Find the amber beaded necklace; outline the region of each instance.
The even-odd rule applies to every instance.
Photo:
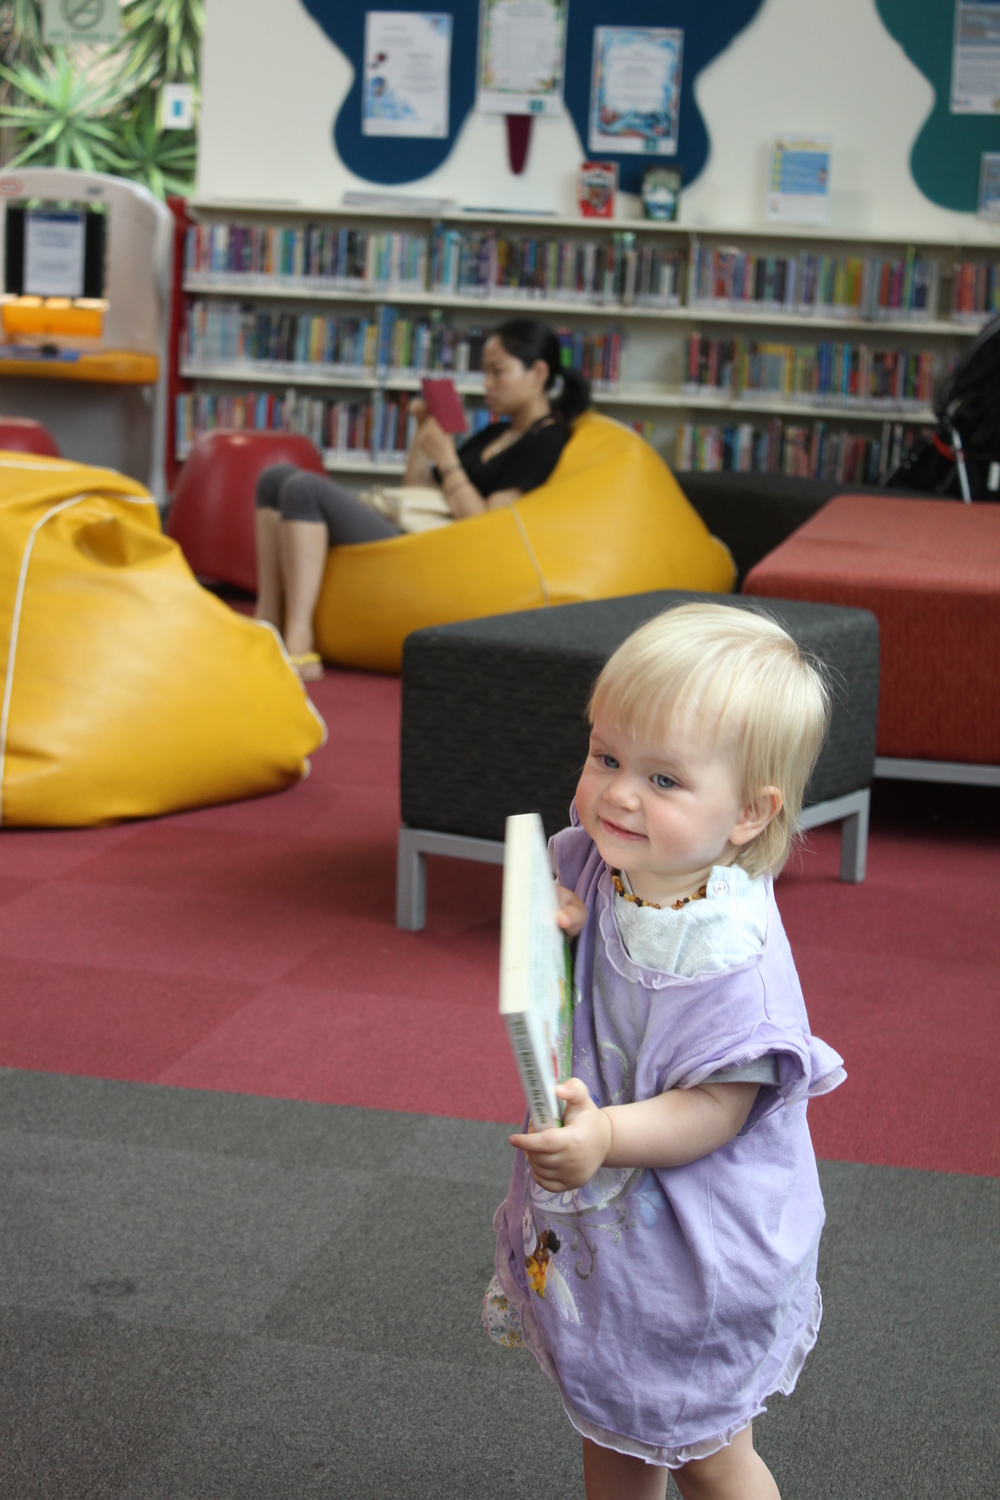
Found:
[[[612,871],[612,881],[616,893],[628,901],[640,907],[648,907],[658,910],[662,909],[659,904],[644,899],[627,890],[617,871]],[[678,911],[691,902],[706,898],[707,894],[707,882],[691,895],[680,898],[668,908],[673,911]]]

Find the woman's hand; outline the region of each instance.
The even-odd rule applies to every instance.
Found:
[[[546,1191],[557,1193],[571,1190],[585,1184],[603,1164],[611,1143],[612,1132],[609,1117],[595,1105],[584,1082],[576,1077],[556,1088],[556,1095],[566,1103],[563,1125],[536,1132],[532,1127],[527,1134],[514,1134],[509,1137],[511,1145],[524,1151],[528,1157],[536,1183]]]
[[[428,415],[420,421],[414,441],[430,461],[436,464],[441,471],[458,463],[457,453],[452,436],[444,431],[435,417]]]
[[[576,938],[582,930],[587,920],[587,907],[577,895],[556,882],[555,890],[559,907],[557,922],[560,927],[570,939]]]
[[[418,425],[409,452],[403,480],[404,485],[413,485],[430,486],[436,482],[431,471],[430,460],[423,448],[421,440],[421,424],[425,422],[428,415],[428,409],[425,401],[419,397],[415,397],[408,403],[408,412],[416,418]]]

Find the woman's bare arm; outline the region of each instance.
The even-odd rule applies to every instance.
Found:
[[[431,463],[427,456],[415,441],[412,446],[408,455],[406,469],[404,474],[403,483],[409,485],[415,485],[428,486],[436,483],[431,467]]]
[[[421,428],[428,416],[426,403],[418,396],[409,403],[409,413],[416,417],[419,425],[410,448],[403,480],[403,484],[428,486],[436,483],[432,470],[432,461],[425,448],[421,439]]]
[[[451,435],[445,433],[434,417],[427,415],[425,405],[418,400],[410,404],[421,419],[408,460],[404,482],[408,484],[427,484],[435,482],[430,468],[432,462],[437,465],[442,490],[449,507],[456,518],[466,518],[513,504],[523,493],[522,489],[512,488],[495,492],[487,498],[478,491],[461,464]]]

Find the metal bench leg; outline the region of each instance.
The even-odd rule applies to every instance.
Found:
[[[418,846],[418,837],[415,831],[402,826],[398,832],[396,899],[396,924],[398,928],[409,931],[418,931],[424,928],[426,921],[426,856]]]
[[[421,931],[426,925],[426,855],[503,865],[504,841],[417,828],[401,825],[398,836],[396,926],[407,931]]]
[[[845,882],[860,883],[865,880],[870,803],[870,791],[866,790],[857,810],[845,818],[842,824],[842,834],[840,879]]]

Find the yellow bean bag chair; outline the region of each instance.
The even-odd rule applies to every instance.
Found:
[[[0,822],[5,826],[84,826],[170,812],[275,791],[297,781],[308,769],[306,758],[325,738],[325,726],[312,708],[275,632],[234,613],[197,584],[176,543],[162,535],[157,509],[143,487],[118,473],[48,458],[0,452],[0,662],[4,669],[0,717]]]
[[[431,531],[331,550],[314,620],[318,649],[327,661],[386,673],[400,671],[403,641],[409,632],[430,625],[564,603],[671,588],[725,592],[732,590],[737,572],[727,548],[707,530],[657,453],[631,429],[591,412],[579,419],[550,480],[513,505]]]

